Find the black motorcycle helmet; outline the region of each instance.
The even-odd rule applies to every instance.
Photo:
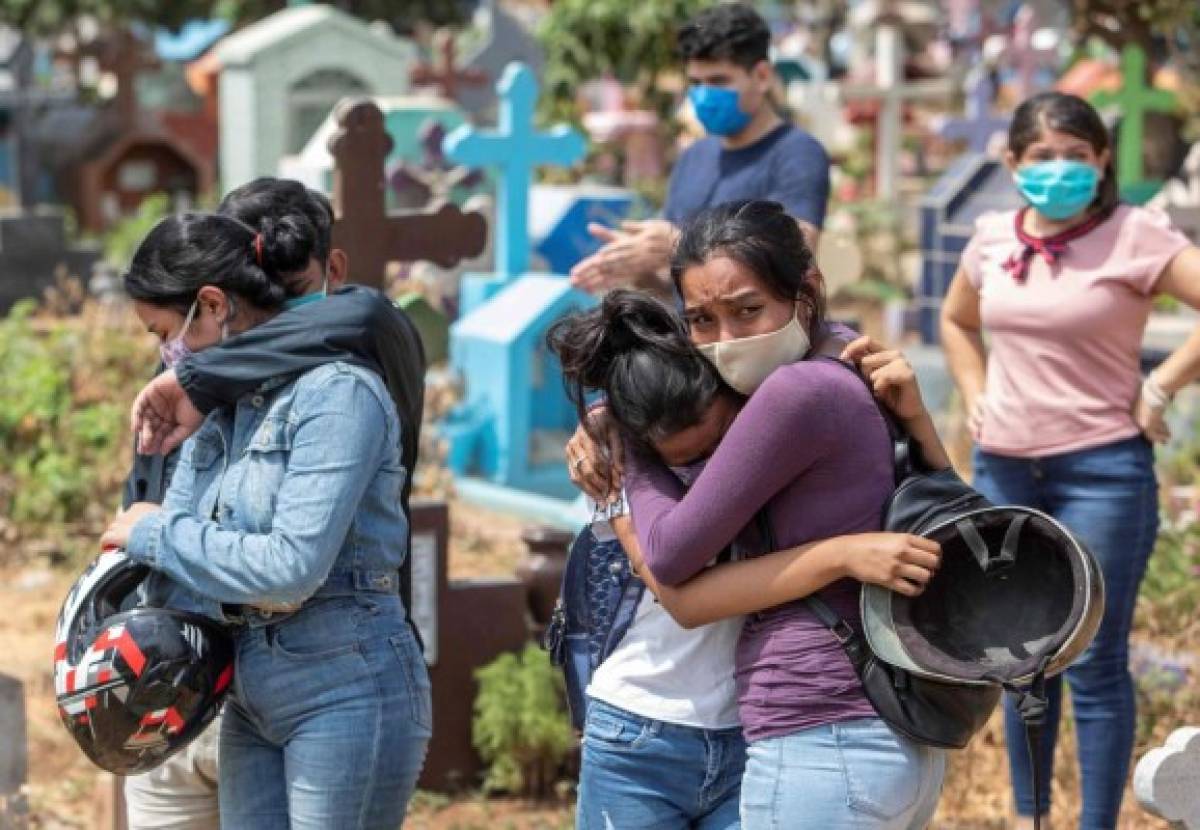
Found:
[[[54,663],[55,695],[63,723],[88,757],[100,768],[124,776],[151,770],[197,737],[216,714],[233,677],[233,641],[227,630],[203,615],[163,608],[135,607],[123,611],[150,569],[131,560],[122,552],[102,552],[72,586],[57,620]]]
[[[1055,519],[1035,509],[1017,506],[986,506],[951,517],[920,533],[942,546],[942,564],[921,595],[910,598],[870,584],[862,592],[862,620],[869,644],[879,658],[919,676],[950,683],[1025,685],[1041,674],[1048,677],[1061,672],[1080,655],[1094,637],[1104,609],[1103,579],[1094,558],[1079,540]]]

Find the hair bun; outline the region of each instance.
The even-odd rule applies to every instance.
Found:
[[[261,242],[261,257],[257,264],[271,275],[277,276],[294,274],[305,270],[314,253],[315,230],[309,220],[301,215],[286,215],[281,217],[264,216],[259,223],[259,238]]]

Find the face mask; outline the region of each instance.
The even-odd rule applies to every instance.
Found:
[[[311,293],[290,299],[284,302],[283,306],[285,310],[289,310],[303,306],[326,298],[328,294],[328,276],[326,275],[323,280],[322,288],[320,291]]]
[[[168,369],[172,368],[177,364],[191,356],[193,352],[184,341],[184,337],[193,319],[198,308],[198,298],[190,307],[178,335],[159,345],[160,356],[163,363]]]
[[[1042,215],[1051,220],[1063,220],[1073,217],[1087,208],[1095,198],[1099,186],[1100,174],[1094,166],[1075,160],[1061,160],[1057,159],[1030,164],[1019,168],[1014,175],[1014,181],[1025,200]]]
[[[699,349],[714,365],[723,379],[734,389],[744,395],[751,395],[766,378],[778,367],[801,360],[810,348],[809,337],[795,315],[786,325],[776,331],[765,334],[701,345]]]
[[[720,87],[701,85],[696,85],[689,90],[689,99],[698,119],[708,134],[720,136],[731,136],[740,132],[751,122],[751,116],[740,109],[738,91]]]

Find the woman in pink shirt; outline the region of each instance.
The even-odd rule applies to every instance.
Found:
[[[1115,828],[1134,739],[1135,699],[1128,663],[1128,639],[1137,593],[1157,532],[1157,491],[1151,443],[1169,437],[1162,415],[1175,391],[1200,376],[1200,331],[1148,376],[1139,375],[1140,345],[1154,294],[1163,293],[1200,308],[1200,253],[1160,212],[1119,203],[1108,133],[1094,109],[1075,96],[1050,91],[1025,101],[1013,116],[1005,161],[1028,205],[1018,211],[980,216],[942,308],[942,340],[950,370],[963,396],[976,449],[974,486],[996,503],[1027,504],[1057,517],[1088,543],[1100,562],[1106,585],[1106,613],[1094,644],[1067,673],[1076,720],[1083,791],[1082,828]],[[1019,826],[1031,826],[1035,808],[1021,722],[1009,705],[1005,720]],[[1050,718],[1040,750],[1043,774],[1041,814],[1049,813],[1049,783],[1061,700],[1061,679],[1050,681]]]

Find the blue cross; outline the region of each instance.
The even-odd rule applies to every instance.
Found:
[[[446,136],[443,145],[444,155],[458,164],[466,166],[490,166],[498,169],[495,242],[497,274],[505,281],[528,271],[530,244],[528,230],[529,193],[535,167],[541,164],[570,165],[582,158],[586,150],[586,141],[579,132],[566,125],[559,125],[546,132],[536,132],[533,121],[538,89],[534,73],[524,64],[514,62],[508,65],[496,86],[500,102],[498,130],[482,130],[470,125],[462,125]]]
[[[938,132],[942,137],[952,141],[966,140],[970,152],[982,154],[986,153],[991,139],[996,133],[1006,131],[1011,119],[1007,116],[992,115],[991,108],[995,95],[995,87],[987,71],[980,71],[974,83],[971,85],[966,103],[966,118],[946,120]]]

